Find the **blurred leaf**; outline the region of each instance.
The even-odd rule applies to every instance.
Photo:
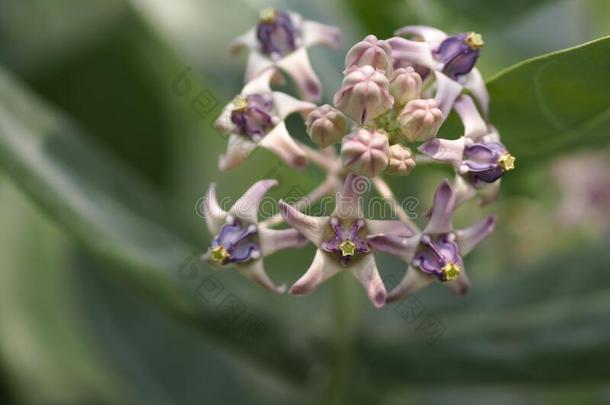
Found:
[[[607,343],[610,327],[608,322],[610,297],[610,273],[604,270],[610,266],[610,253],[607,238],[596,246],[580,248],[571,253],[549,259],[540,264],[506,276],[491,286],[481,286],[462,301],[449,305],[428,306],[422,295],[404,301],[393,308],[396,312],[396,322],[394,326],[367,332],[359,345],[367,369],[383,383],[420,382],[433,380],[437,383],[458,381],[472,383],[510,381],[518,382],[555,384],[567,381],[587,383],[604,382],[610,378],[610,371],[607,366],[610,356],[610,348]]]
[[[540,7],[552,0],[518,0],[504,1],[472,0],[454,0],[442,2],[443,7],[450,13],[456,13],[467,17],[477,24],[487,24],[495,26],[499,24],[506,25],[518,18]]]
[[[607,141],[608,125],[610,117],[610,36],[572,48],[544,55],[522,62],[499,73],[488,81],[491,100],[491,122],[497,126],[511,152],[516,155],[518,164],[528,164],[534,161],[540,162],[553,156],[554,151],[588,147]]]
[[[99,148],[85,141],[77,129],[63,117],[38,101],[5,72],[0,70],[0,162],[19,187],[90,250],[116,264],[106,270],[114,270],[127,281],[153,297],[157,303],[171,310],[226,348],[236,350],[262,367],[274,372],[288,380],[300,380],[307,372],[307,355],[291,347],[282,334],[282,326],[264,318],[265,332],[256,346],[247,346],[238,325],[226,325],[225,310],[200,305],[195,286],[186,286],[178,282],[176,274],[182,267],[198,260],[199,250],[164,228],[155,219],[155,213],[172,218],[161,206],[159,197],[144,185],[126,168],[116,162]],[[269,357],[270,350],[277,354]]]

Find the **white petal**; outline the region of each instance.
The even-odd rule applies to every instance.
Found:
[[[456,200],[456,207],[461,205],[472,198],[476,196],[477,190],[459,174],[455,176],[453,187],[454,191]]]
[[[313,243],[319,247],[324,237],[325,232],[329,229],[329,217],[315,217],[304,214],[294,208],[283,201],[279,201],[280,212],[285,221],[290,225],[297,230]]]
[[[382,308],[385,304],[387,294],[386,289],[379,274],[373,254],[367,254],[357,262],[356,262],[349,265],[350,270],[363,286],[372,304],[377,308]]]
[[[266,68],[254,76],[247,82],[240,93],[242,96],[246,96],[254,94],[268,93],[272,91],[270,85],[272,79],[278,72],[273,68]]]
[[[404,276],[398,285],[389,292],[386,302],[394,302],[411,295],[417,292],[428,285],[434,280],[433,276],[424,273],[411,266],[409,266]]]
[[[362,195],[369,191],[371,188],[371,180],[365,176],[361,176],[350,173],[345,180],[341,191],[337,193],[336,200],[336,205],[332,215],[341,218],[363,218],[362,207]]]
[[[466,78],[464,83],[464,87],[473,95],[482,111],[484,116],[487,117],[489,113],[489,95],[483,78],[480,72],[476,67],[470,73],[465,76]]]
[[[258,233],[261,250],[264,256],[268,256],[280,250],[291,248],[303,247],[309,241],[300,233],[294,229],[287,229],[279,230],[260,227]]]
[[[468,137],[476,141],[477,140],[488,132],[487,124],[483,119],[471,97],[466,95],[462,95],[454,102],[454,109],[460,117],[464,126],[464,136]]]
[[[411,237],[403,237],[392,235],[378,234],[376,235],[369,235],[367,238],[372,248],[377,251],[393,255],[400,258],[409,264],[413,259],[415,252],[420,240],[420,235],[418,234]]]
[[[462,161],[465,144],[465,140],[463,137],[456,140],[449,140],[438,138],[434,138],[422,144],[418,149],[419,151],[432,158],[439,161],[451,163],[454,167],[458,168]]]
[[[269,179],[271,180],[261,180],[253,184],[236,202],[229,211],[230,214],[249,224],[256,224],[258,221],[258,210],[261,201],[267,192],[273,187],[277,186],[278,182],[275,180]]]
[[[499,179],[494,182],[486,185],[480,189],[478,191],[480,198],[480,203],[482,207],[496,200],[498,196],[501,189],[501,185],[502,179]]]
[[[409,35],[417,37],[429,43],[435,47],[447,38],[447,34],[444,32],[433,27],[420,25],[412,25],[403,27],[395,31],[395,35],[400,36],[404,36]]]
[[[300,48],[277,62],[277,66],[281,68],[291,76],[295,83],[302,98],[313,102],[317,102],[321,100],[321,84],[310,63],[306,48]]]
[[[304,167],[308,164],[308,159],[306,154],[300,146],[299,147],[289,134],[284,121],[282,121],[260,140],[259,145],[271,151],[283,160],[285,163],[294,168],[300,169]]]
[[[240,53],[244,49],[249,49],[254,50],[257,46],[256,32],[254,28],[249,30],[240,36],[235,39],[231,42],[230,47],[231,53],[236,54]]]
[[[300,112],[304,119],[306,118],[308,114],[316,108],[316,105],[312,103],[300,100],[289,95],[281,92],[272,92],[273,102],[276,109],[279,117],[283,120],[289,115],[295,112]]]
[[[313,261],[306,273],[290,288],[289,293],[295,295],[303,295],[308,294],[317,288],[322,283],[339,272],[344,269],[339,263],[331,259],[328,254],[320,250],[317,250]]]
[[[303,36],[304,46],[307,47],[314,45],[321,44],[333,48],[339,48],[341,41],[341,32],[337,27],[320,23],[313,21],[303,21],[301,28],[301,31]]]
[[[214,128],[223,134],[228,135],[236,132],[236,125],[232,122],[231,117],[234,106],[233,102],[229,102],[223,109],[220,115],[216,120],[214,124]]]
[[[495,216],[489,216],[478,223],[468,228],[456,231],[456,242],[458,245],[461,256],[464,256],[474,249],[478,244],[492,233],[495,227],[496,221]]]
[[[379,234],[391,235],[403,237],[408,237],[412,236],[416,234],[415,230],[411,229],[411,227],[405,223],[399,220],[376,220],[366,219],[366,227],[368,235]]]
[[[233,169],[239,166],[250,154],[256,147],[255,143],[238,134],[231,134],[229,138],[226,154],[220,156],[219,163],[219,169],[222,171]]]
[[[278,294],[282,294],[286,291],[286,287],[284,284],[277,287],[269,277],[265,271],[262,259],[247,262],[238,264],[236,267],[240,272],[243,275],[249,279],[259,284],[270,291]]]
[[[216,195],[216,185],[213,183],[209,186],[207,194],[204,201],[204,212],[207,225],[209,232],[213,235],[217,234],[224,223],[227,213],[222,209],[218,203]]]
[[[394,37],[387,40],[392,49],[392,58],[394,59],[403,60],[412,65],[419,65],[433,69],[437,63],[434,59],[431,52],[430,47],[426,42],[411,41],[400,37]]]
[[[274,65],[273,61],[263,54],[255,50],[254,50],[249,53],[244,76],[244,82],[247,83],[253,80],[259,76],[268,69],[272,69]]]
[[[446,118],[450,112],[456,99],[463,90],[463,86],[458,82],[452,79],[440,72],[435,70],[434,72],[437,82],[437,89],[435,99],[438,108],[443,112],[443,116]]]

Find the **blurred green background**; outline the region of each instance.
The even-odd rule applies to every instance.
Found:
[[[0,0],[0,404],[352,404],[462,403],[531,404],[610,403],[610,256],[608,230],[610,214],[608,148],[610,137],[610,46],[606,40],[516,68],[490,82],[492,119],[517,157],[517,170],[507,176],[500,199],[490,207],[461,209],[456,224],[463,227],[486,213],[497,213],[500,221],[495,234],[465,260],[474,287],[468,296],[459,300],[437,284],[403,304],[372,310],[355,279],[342,273],[306,298],[270,295],[231,271],[216,273],[196,260],[210,239],[195,207],[211,181],[219,182],[219,195],[238,197],[252,182],[269,175],[282,181],[274,196],[313,188],[324,176],[316,169],[294,174],[267,151],[258,151],[236,172],[218,173],[217,158],[227,143],[210,125],[222,106],[240,90],[245,60],[229,56],[228,43],[255,23],[259,9],[271,5],[299,12],[307,18],[339,26],[345,35],[342,50],[311,49],[312,64],[322,79],[327,103],[340,83],[343,58],[349,46],[369,33],[388,38],[396,27],[411,24],[431,24],[451,33],[473,30],[483,33],[486,44],[478,65],[486,78],[525,59],[583,43],[610,34],[610,2],[603,0],[385,0],[260,1],[256,0]],[[419,214],[426,212],[435,184],[449,173],[421,167],[413,177],[389,179],[398,196],[420,196]],[[304,272],[313,256],[312,246],[298,251],[282,252],[266,260],[272,279],[290,284]],[[386,282],[402,277],[403,264],[389,257],[380,257],[380,268]],[[594,177],[602,196],[590,201],[581,186]],[[175,79],[186,71],[191,85],[183,94],[175,91]],[[201,110],[191,104],[202,92],[216,100]],[[567,225],[561,208],[566,204],[581,214]],[[576,153],[581,159],[567,170],[555,169]],[[301,121],[289,122],[297,137],[306,141]],[[586,172],[593,155],[599,164]],[[543,94],[548,104],[534,103]]]

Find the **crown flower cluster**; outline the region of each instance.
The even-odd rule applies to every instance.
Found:
[[[310,165],[319,166],[326,174],[325,180],[304,199],[291,204],[287,201],[278,201],[279,214],[259,222],[258,209],[264,195],[278,182],[270,178],[258,181],[226,211],[217,201],[215,184],[210,186],[204,206],[208,228],[213,237],[202,259],[219,268],[235,268],[246,277],[275,293],[308,294],[337,273],[346,271],[354,275],[375,307],[401,299],[436,281],[447,286],[460,296],[468,291],[470,283],[465,271],[464,257],[493,231],[497,220],[492,215],[465,229],[453,229],[453,215],[460,206],[474,199],[483,204],[491,203],[498,194],[502,177],[515,168],[515,159],[501,141],[499,131],[489,120],[489,95],[476,64],[484,44],[481,34],[470,32],[449,35],[435,28],[423,26],[408,26],[398,29],[392,38],[382,40],[371,34],[352,46],[346,54],[341,87],[335,91],[331,104],[314,105],[321,100],[322,87],[308,57],[307,48],[319,44],[334,48],[340,45],[340,33],[336,27],[303,19],[300,15],[282,10],[266,9],[261,12],[257,25],[235,40],[230,48],[236,53],[245,49],[249,51],[244,86],[238,95],[226,105],[215,124],[217,130],[228,137],[228,148],[219,161],[220,171],[236,170],[256,148],[260,147],[273,153],[290,168],[304,170]],[[452,181],[445,179],[436,187],[426,225],[421,230],[398,203],[384,176],[412,176],[418,174],[418,165],[443,164],[455,173]],[[272,281],[263,267],[264,258],[282,249],[299,248],[309,242],[317,248],[311,264],[289,289]],[[380,252],[393,255],[405,261],[406,270],[400,283],[388,291],[376,264],[375,255]],[[363,208],[364,197],[373,188],[396,209],[396,219],[370,219]],[[327,216],[310,216],[304,208],[327,195],[335,195],[335,209]],[[298,112],[311,144],[300,142],[289,133],[285,119]],[[464,130],[447,138],[441,136],[443,124],[453,111],[461,121]],[[285,83],[290,79],[297,90],[297,97],[275,89]],[[280,223],[288,224],[289,229],[274,229]]]

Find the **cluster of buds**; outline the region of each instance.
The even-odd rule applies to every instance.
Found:
[[[446,285],[459,295],[466,294],[470,283],[465,273],[463,257],[491,233],[495,225],[495,217],[488,217],[466,229],[454,230],[452,217],[459,206],[476,197],[488,204],[497,196],[502,176],[514,168],[515,160],[488,119],[489,97],[482,78],[475,66],[483,44],[482,35],[472,32],[450,36],[432,27],[408,26],[397,30],[394,38],[382,39],[370,34],[347,52],[341,87],[334,94],[333,104],[315,105],[321,94],[321,86],[307,56],[307,47],[316,44],[338,47],[340,37],[338,28],[304,19],[295,13],[266,8],[261,14],[258,24],[235,41],[233,49],[249,48],[246,83],[240,94],[227,105],[216,122],[216,128],[230,138],[227,151],[220,159],[220,170],[237,168],[257,146],[268,149],[291,167],[302,169],[312,162],[327,172],[327,179],[308,196],[310,204],[327,194],[336,193],[336,208],[329,216],[315,217],[302,213],[302,205],[280,201],[278,216],[258,222],[258,205],[268,189],[277,184],[276,180],[262,180],[254,184],[227,213],[217,204],[214,185],[209,188],[205,209],[208,227],[214,237],[203,259],[221,268],[236,267],[242,274],[274,292],[283,293],[286,289],[273,283],[262,266],[263,258],[281,249],[301,247],[309,241],[318,248],[311,265],[289,290],[290,294],[305,295],[337,273],[347,270],[360,281],[373,305],[379,307],[412,294],[436,280]],[[444,163],[456,173],[453,182],[445,180],[437,187],[427,225],[421,230],[397,203],[382,175],[407,176],[417,172],[416,164]],[[378,271],[375,259],[376,251],[392,254],[407,262],[406,271],[400,283],[388,292]],[[371,184],[396,207],[398,219],[387,220],[367,218],[361,200]],[[295,111],[301,114],[310,139],[320,150],[295,140],[288,131],[284,119]],[[452,110],[461,118],[465,131],[451,140],[438,137],[439,130]],[[301,99],[273,90],[272,85],[284,84],[284,72],[293,79]],[[271,227],[285,221],[291,229],[277,230]]]

